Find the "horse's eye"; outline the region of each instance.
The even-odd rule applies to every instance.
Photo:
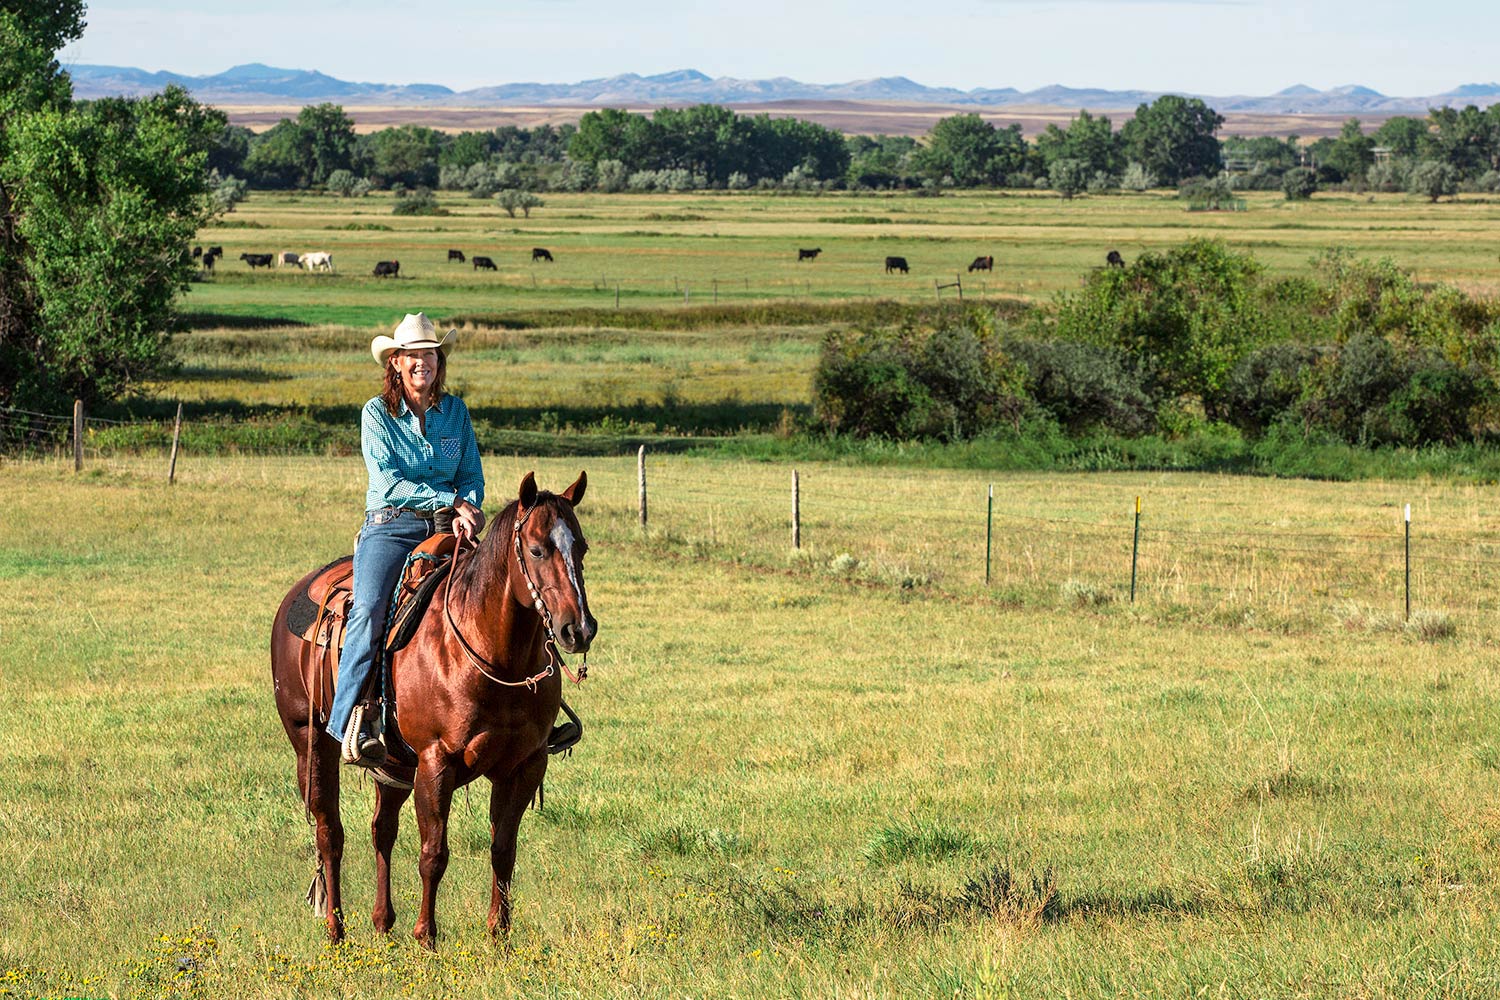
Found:
[[[545,554],[544,547],[535,545],[530,548],[530,554],[534,557],[532,558],[541,559]]]

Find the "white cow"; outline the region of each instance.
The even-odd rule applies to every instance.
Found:
[[[309,270],[326,270],[331,272],[333,268],[332,254],[328,252],[312,252],[301,255],[299,265],[303,268]]]

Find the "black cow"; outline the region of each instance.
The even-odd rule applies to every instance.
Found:
[[[1110,250],[1107,255],[1107,266],[1125,268],[1125,263],[1121,254],[1116,250]]]
[[[531,250],[531,260],[533,263],[541,260],[548,262],[555,262],[551,252],[545,248],[536,247]]]
[[[211,246],[204,252],[216,256],[224,256],[224,250],[222,246]]]
[[[203,254],[203,248],[200,246],[194,246],[191,252],[191,256],[195,259],[200,258]]]
[[[992,271],[994,260],[993,255],[977,256],[968,267],[967,271],[971,273],[977,270],[986,271]]]
[[[805,260],[814,260],[821,252],[821,248],[809,249],[798,249],[798,262]]]
[[[456,249],[449,249],[447,252],[447,258],[448,262],[457,261],[461,263],[467,262],[465,256],[462,250]]]
[[[206,253],[201,256],[201,266],[208,271],[213,271],[215,259],[218,255]]]
[[[492,259],[486,256],[475,255],[471,258],[473,269],[498,270]]]
[[[274,260],[274,255],[269,253],[261,254],[242,253],[239,258],[246,262],[252,270],[259,267],[271,268]]]
[[[885,259],[885,273],[889,274],[895,271],[899,271],[904,274],[909,273],[909,267],[905,258],[898,256],[887,256]]]
[[[374,277],[398,277],[399,267],[399,261],[395,260],[389,261],[381,261],[376,263],[373,273]]]

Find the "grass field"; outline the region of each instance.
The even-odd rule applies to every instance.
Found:
[[[570,697],[589,727],[579,751],[550,771],[546,808],[522,826],[516,931],[507,949],[483,935],[488,871],[484,792],[455,800],[454,854],[440,901],[441,953],[429,957],[408,939],[418,885],[410,814],[396,853],[397,934],[388,941],[370,930],[369,788],[345,788],[350,943],[331,950],[301,896],[311,874],[309,840],[269,691],[265,631],[280,594],[301,572],[348,549],[357,507],[364,476],[357,459],[192,459],[168,488],[154,459],[115,459],[78,477],[57,462],[7,462],[14,491],[0,545],[0,722],[18,752],[0,813],[0,995],[242,998],[387,995],[427,997],[1493,997],[1500,988],[1500,737],[1495,720],[1494,487],[1322,483],[1161,475],[998,476],[997,581],[982,584],[983,475],[804,466],[804,554],[788,551],[785,468],[682,457],[653,462],[651,531],[636,526],[634,461],[589,459],[590,598],[601,624],[590,681]],[[1400,627],[1399,505],[1408,501],[1419,526],[1417,607],[1444,627]],[[488,456],[492,511],[528,467],[551,487],[572,480],[577,462]],[[1148,525],[1140,600],[1124,600],[1132,497],[1144,495]],[[1232,556],[1233,532],[1267,533],[1314,556]]]

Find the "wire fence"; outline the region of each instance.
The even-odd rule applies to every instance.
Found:
[[[1294,514],[1271,515],[1264,511],[1287,486],[1261,480],[1255,497],[1238,502],[1204,494],[1203,484],[1146,494],[1139,525],[1133,511],[1140,490],[1107,478],[1036,474],[1021,487],[1002,481],[991,502],[982,474],[715,461],[675,455],[647,455],[647,489],[640,489],[635,458],[598,460],[607,488],[591,491],[591,518],[602,517],[612,533],[639,532],[720,558],[946,592],[988,594],[999,599],[1040,592],[1079,605],[1121,603],[1212,611],[1234,621],[1265,614],[1280,619],[1330,614],[1354,621],[1400,623],[1413,611],[1486,624],[1500,606],[1500,520],[1484,516],[1493,498],[1483,490],[1429,500],[1410,524],[1397,504],[1338,498],[1333,484],[1318,484],[1328,506],[1303,503]],[[0,454],[65,459],[73,458],[74,420],[67,416],[0,408]],[[85,416],[78,434],[84,467],[125,468],[167,480],[172,468],[165,446],[154,455],[120,454],[109,446],[110,430],[127,422]]]

